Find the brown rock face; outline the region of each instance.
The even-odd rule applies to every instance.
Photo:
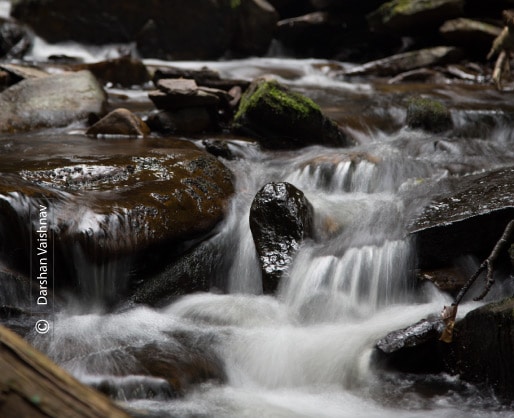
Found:
[[[150,129],[142,119],[138,116],[126,109],[120,108],[111,112],[92,126],[86,131],[86,134],[92,136],[119,136],[142,137],[146,136],[150,134]]]

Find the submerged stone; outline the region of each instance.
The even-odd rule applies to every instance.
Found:
[[[283,182],[284,183],[268,183],[257,193],[252,203],[250,211],[250,227],[261,265],[263,288],[266,293],[271,293],[275,291],[281,278],[286,275],[296,253],[305,238],[313,237],[313,208],[302,192],[291,184]]]
[[[453,124],[450,111],[448,109],[444,104],[436,100],[425,98],[417,97],[409,100],[408,102],[406,122],[409,127],[415,129],[422,129],[426,131],[436,133],[445,131],[452,128]]]
[[[285,87],[274,80],[267,80],[262,78],[254,81],[242,98],[237,112],[234,118],[233,129],[237,132],[243,133],[255,138],[266,148],[283,149],[298,148],[316,144],[331,146],[347,146],[352,143],[341,130],[338,125],[323,114],[319,106],[310,99]]]
[[[140,86],[151,80],[149,73],[143,62],[130,56],[124,56],[119,58],[88,64],[79,64],[73,67],[74,69],[79,70],[87,69],[99,80],[104,83],[110,83],[124,87],[131,87],[136,85]]]

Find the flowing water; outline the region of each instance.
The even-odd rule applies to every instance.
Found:
[[[328,114],[347,127],[360,144],[350,149],[330,149],[316,146],[293,152],[266,152],[240,138],[228,136],[231,150],[239,159],[224,162],[235,174],[236,192],[228,215],[218,234],[210,239],[211,248],[222,249],[223,261],[210,278],[218,291],[185,296],[160,308],[132,307],[107,314],[70,303],[57,312],[52,335],[29,334],[29,340],[85,383],[110,389],[111,394],[134,415],[144,417],[508,417],[512,413],[491,395],[450,375],[402,375],[377,369],[373,361],[374,342],[388,333],[438,312],[450,299],[429,286],[416,284],[414,244],[406,232],[410,221],[439,189],[438,181],[449,176],[510,164],[514,161],[512,126],[507,120],[511,111],[503,96],[488,86],[440,85],[409,87],[449,102],[459,135],[447,138],[401,128],[405,116],[404,99],[412,93],[408,89],[364,81],[335,81],[329,74],[332,63],[316,60],[262,59],[205,63],[172,63],[186,68],[213,67],[225,77],[249,78],[273,72],[281,81],[319,102]],[[316,238],[303,243],[288,278],[282,282],[275,297],[262,295],[260,272],[248,222],[249,208],[255,193],[269,181],[288,181],[303,191],[315,209]],[[136,357],[122,353],[152,344],[166,346],[165,355],[188,358],[199,353],[206,361],[221,362],[225,383],[214,381],[192,385],[183,397],[174,397],[168,383],[162,378],[145,376],[136,365]],[[82,264],[78,268],[95,289],[92,295],[111,291],[103,284],[110,274],[129,274],[120,266],[110,266],[100,272],[88,267],[83,257],[75,256]],[[108,139],[98,144],[73,130],[73,136],[62,130],[57,135],[64,144],[74,141],[77,147],[96,147],[95,154],[110,146]],[[29,148],[30,135],[0,138],[1,144]],[[120,91],[129,95],[132,106],[148,105],[145,91]],[[504,278],[504,287],[498,286],[491,299],[511,289],[509,278]],[[483,130],[478,129],[484,114],[491,123]],[[58,142],[49,141],[49,153],[56,151]],[[478,305],[466,302],[460,314]],[[170,65],[149,60],[148,64]],[[44,146],[38,150],[41,159]]]

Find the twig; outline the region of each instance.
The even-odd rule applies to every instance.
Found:
[[[514,218],[507,225],[501,237],[497,242],[489,256],[484,261],[477,270],[468,280],[463,286],[457,295],[454,301],[450,307],[446,306],[445,305],[441,314],[446,326],[440,339],[442,341],[447,342],[451,342],[453,329],[457,312],[457,307],[467,292],[482,272],[487,271],[485,279],[486,284],[481,294],[473,299],[476,301],[482,300],[487,295],[494,284],[494,273],[495,263],[499,255],[503,249],[508,243],[514,229]]]

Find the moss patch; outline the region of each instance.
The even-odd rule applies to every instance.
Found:
[[[415,129],[419,128],[431,132],[441,132],[450,129],[453,125],[450,112],[444,104],[435,100],[425,98],[417,97],[409,100],[408,104],[406,121],[408,126]]]
[[[321,113],[320,107],[310,99],[300,94],[291,91],[277,82],[273,80],[261,83],[253,92],[249,91],[243,97],[238,111],[235,116],[235,121],[239,120],[254,109],[263,105],[269,107],[275,114],[292,113],[294,118],[299,119],[304,119],[309,117],[314,113]]]

